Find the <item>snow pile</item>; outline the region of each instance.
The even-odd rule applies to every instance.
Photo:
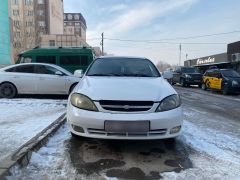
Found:
[[[0,99],[0,136],[1,140],[0,151],[0,161],[4,159],[14,151],[33,137],[44,129],[65,112],[65,101],[53,100],[44,100],[22,99],[16,99],[12,100]]]
[[[66,144],[71,136],[67,128],[66,124],[59,129],[56,133],[49,141],[46,146],[41,148],[38,152],[34,152],[29,163],[27,167],[23,168],[15,167],[11,170],[13,176],[7,178],[8,180],[21,179],[84,179],[79,175],[77,175],[76,171],[71,165],[69,160],[67,160],[69,155],[68,151],[66,149]]]
[[[179,179],[177,180],[186,179],[234,179],[239,179],[240,175],[240,143],[239,138],[228,134],[223,134],[219,131],[207,127],[201,126],[197,126],[187,120],[184,120],[183,130],[183,134],[179,138],[184,144],[188,145],[195,151],[190,157],[191,161],[193,162],[194,168],[183,171],[179,173],[171,172],[163,173],[160,175],[167,179]],[[191,116],[199,117],[199,114],[192,112],[187,112],[183,114],[186,116]]]

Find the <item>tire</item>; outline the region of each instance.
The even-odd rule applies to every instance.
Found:
[[[204,83],[202,83],[201,88],[203,90],[207,90],[206,84]]]
[[[70,94],[73,90],[77,84],[78,83],[76,83],[72,85],[69,90],[69,96]]]
[[[228,87],[224,87],[222,91],[223,96],[224,95],[228,95],[229,94],[228,89]]]
[[[176,84],[173,82],[173,79],[170,79],[170,84],[172,85]]]
[[[183,88],[184,87],[186,86],[185,81],[184,79],[180,79],[180,84]]]
[[[15,86],[11,83],[4,83],[0,85],[0,97],[5,98],[11,99],[12,98],[16,97],[17,94],[17,90]]]

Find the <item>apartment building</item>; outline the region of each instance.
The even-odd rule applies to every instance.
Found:
[[[40,45],[42,35],[51,34],[63,34],[63,0],[10,0],[9,8],[11,21],[11,34],[12,38],[13,50],[14,59],[16,60],[18,54],[22,51],[27,50]]]
[[[64,34],[69,35],[76,35],[78,36],[85,41],[86,41],[86,31],[87,27],[85,18],[83,17],[81,13],[64,13]]]

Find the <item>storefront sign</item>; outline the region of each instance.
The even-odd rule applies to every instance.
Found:
[[[203,64],[214,63],[215,62],[215,58],[214,57],[210,58],[212,57],[208,57],[207,59],[198,59],[197,61],[197,65]]]

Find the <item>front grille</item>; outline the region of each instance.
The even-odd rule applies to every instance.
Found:
[[[91,134],[95,135],[110,136],[127,137],[145,137],[154,136],[165,135],[167,131],[167,129],[161,129],[151,130],[147,132],[133,133],[135,132],[125,132],[121,133],[121,132],[116,133],[112,132],[111,133],[104,131],[106,130],[100,129],[94,129],[88,128],[88,133]]]
[[[104,100],[100,100],[99,102],[102,108],[106,110],[113,111],[131,112],[147,111],[151,109],[154,103],[153,101],[122,101]]]
[[[196,74],[191,74],[190,76],[194,79],[202,79],[202,75]]]

